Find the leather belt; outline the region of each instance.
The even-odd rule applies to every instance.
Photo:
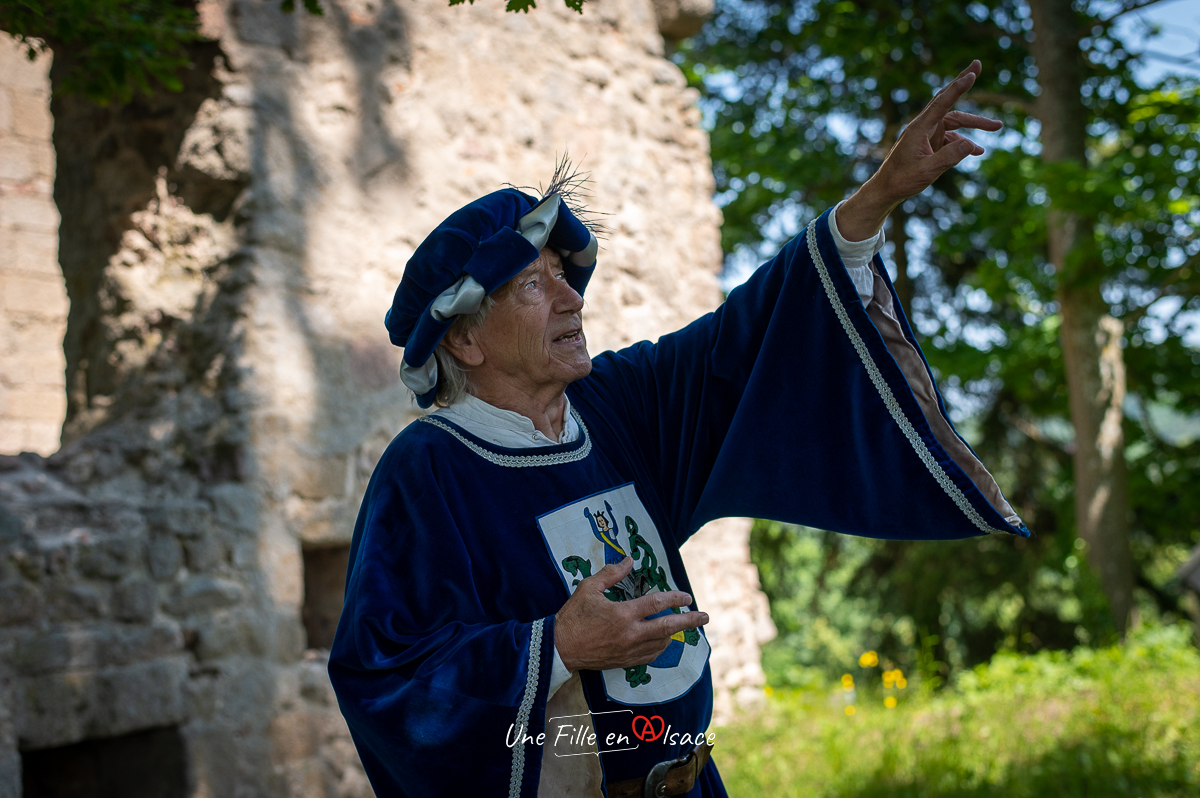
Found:
[[[700,773],[707,764],[712,746],[706,741],[697,745],[685,755],[677,759],[660,762],[654,766],[646,777],[631,779],[606,785],[609,798],[660,798],[685,794],[693,788]]]

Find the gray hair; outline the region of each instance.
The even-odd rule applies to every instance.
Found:
[[[474,392],[470,379],[470,367],[460,361],[445,345],[445,336],[455,336],[472,331],[482,325],[497,301],[492,294],[484,297],[479,308],[475,313],[457,316],[447,333],[438,344],[434,352],[437,364],[437,378],[435,404],[440,407],[448,407],[462,399],[465,394]]]

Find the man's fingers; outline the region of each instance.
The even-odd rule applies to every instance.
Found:
[[[953,106],[974,83],[982,68],[979,61],[975,60],[953,81],[937,93],[931,101],[917,118],[923,122],[926,127],[930,128],[943,118],[951,110]]]
[[[643,622],[652,636],[666,638],[683,631],[705,625],[709,619],[708,613],[698,612],[688,612],[677,614],[673,613],[656,618],[649,619]]]
[[[930,184],[938,176],[958,164],[967,157],[974,154],[982,154],[982,149],[969,140],[959,136],[959,140],[948,143],[930,157],[925,168],[930,173],[929,180]],[[980,152],[976,153],[977,148]]]
[[[995,131],[1003,127],[1003,123],[997,120],[982,116],[961,111],[954,110],[946,114],[943,121],[946,130],[969,129],[977,129],[989,131]]]
[[[981,61],[975,58],[957,77],[961,78],[970,72],[977,76],[981,73],[982,67]]]
[[[681,591],[651,592],[625,604],[639,619],[649,617],[669,608],[685,607],[691,604],[692,598],[686,593]]]
[[[943,146],[958,142],[966,142],[971,145],[971,151],[967,154],[976,156],[984,154],[985,150],[970,139],[956,132],[947,132],[945,134]]]
[[[586,581],[595,580],[599,583],[599,589],[601,593],[615,585],[629,573],[633,565],[632,557],[627,557],[619,563],[606,565]]]
[[[953,106],[974,83],[976,75],[969,71],[965,76],[957,78],[938,93],[923,112],[922,116],[928,115],[928,119],[939,120],[949,112]]]

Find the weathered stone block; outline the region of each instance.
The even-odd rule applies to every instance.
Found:
[[[236,655],[260,656],[264,654],[270,639],[270,627],[258,614],[246,611],[215,612],[203,618],[195,627],[196,639],[195,654],[203,662]]]
[[[0,41],[0,74],[5,75],[5,83],[15,89],[46,90],[46,75],[50,62],[49,53],[44,53],[31,63],[27,56],[27,47],[19,44],[5,34]]]
[[[5,398],[5,415],[11,418],[29,422],[52,421],[61,417],[66,405],[66,397],[57,391],[38,388],[31,379],[19,388],[7,391]]]
[[[15,717],[18,736],[22,744],[29,747],[47,747],[66,744],[83,738],[85,729],[89,724],[94,696],[94,671],[74,671],[19,680],[17,687],[18,710]]]
[[[172,611],[178,615],[184,615],[228,607],[238,603],[242,600],[244,592],[242,586],[235,582],[206,575],[197,575],[188,579],[180,588],[176,598],[172,605]]]
[[[185,718],[184,690],[188,672],[186,657],[173,657],[154,662],[101,670],[73,671],[18,680],[17,732],[22,745],[29,747],[47,747],[68,744],[89,737],[113,736],[141,729],[176,724]]]
[[[259,523],[260,496],[243,485],[231,483],[212,487],[207,491],[214,504],[216,524],[223,529],[228,529],[250,533],[257,531]]]
[[[91,669],[97,666],[96,647],[96,633],[79,629],[72,629],[46,633],[33,633],[22,636],[15,645],[14,662],[21,673],[30,677],[52,672]]]
[[[209,534],[193,540],[184,541],[184,546],[189,570],[196,572],[205,572],[210,571],[225,563],[227,555],[225,544],[214,534]]]
[[[144,567],[146,546],[143,540],[131,537],[107,537],[79,547],[79,568],[81,573],[88,577],[104,579],[117,579],[127,574],[139,571]]]
[[[13,449],[19,451],[36,452],[42,454],[49,454],[57,450],[61,444],[61,423],[56,419],[55,421],[30,421],[23,424],[23,434],[19,443]],[[5,448],[0,444],[0,451]]]
[[[149,564],[151,575],[157,580],[168,580],[175,576],[182,564],[183,557],[182,548],[179,542],[174,536],[160,535],[153,538],[149,545]]]
[[[0,425],[0,452],[18,452],[31,450],[26,444],[28,437],[26,428],[27,422],[12,420]],[[3,391],[0,387],[0,409],[4,406]]]
[[[225,796],[252,795],[259,794],[245,788],[245,776],[236,766],[243,753],[243,740],[240,734],[237,738],[231,735],[227,727],[215,724],[189,724],[187,735],[189,753],[191,760],[189,769],[196,786],[192,794],[198,798],[221,798]]]
[[[185,537],[192,537],[207,533],[211,530],[213,514],[211,506],[207,502],[199,501],[179,501],[145,509],[145,515],[150,528],[156,531],[167,532]]]
[[[30,144],[16,139],[0,140],[0,180],[15,182],[24,182],[36,176],[34,155]]]
[[[0,134],[9,133],[12,128],[12,109],[11,90],[6,87],[0,87]]]
[[[0,544],[13,540],[19,536],[23,529],[23,522],[21,518],[0,504]]]
[[[218,694],[211,721],[224,727],[246,727],[259,730],[263,736],[262,742],[264,755],[268,754],[265,736],[267,725],[273,713],[273,699],[276,691],[277,669],[261,661],[248,658],[231,658],[221,662],[219,668],[212,671],[216,679],[214,689]]]
[[[300,659],[305,652],[307,635],[300,618],[280,612],[276,617],[275,627],[276,631],[274,656],[281,662],[294,662]]]
[[[96,658],[100,666],[120,666],[153,660],[183,653],[184,638],[180,624],[170,619],[162,618],[147,626],[133,626],[113,625],[105,629],[104,634],[96,637]]]
[[[345,457],[309,457],[298,455],[293,458],[292,490],[299,497],[310,499],[322,499],[327,497],[340,496],[346,492],[347,470],[347,461]]]
[[[316,656],[311,659],[306,659],[300,666],[300,694],[308,701],[319,706],[336,706],[336,698],[328,674],[328,660],[326,656]]]
[[[15,750],[0,750],[0,798],[21,798],[23,793],[21,774],[21,758],[19,752]]]
[[[12,102],[13,131],[19,136],[41,142],[48,142],[53,131],[53,119],[50,112],[49,99],[42,91],[26,91],[13,92]]]
[[[171,725],[181,722],[185,716],[185,688],[188,672],[186,657],[174,657],[153,662],[100,671],[96,679],[98,702],[88,731],[95,736],[111,736],[149,727]]]
[[[59,584],[48,586],[45,595],[47,617],[56,622],[69,621],[82,621],[103,618],[106,614],[108,597],[106,591],[98,586],[84,583],[72,584]]]
[[[57,258],[58,241],[56,235],[44,232],[13,230],[7,230],[0,237],[0,243],[9,254],[12,271],[39,275],[61,281],[63,277]],[[57,332],[55,338],[60,339],[65,331],[65,318],[56,319],[55,327],[49,328]],[[60,356],[55,362],[59,372],[59,382],[63,380],[62,373],[64,364]]]
[[[0,584],[0,626],[8,626],[28,622],[36,618],[41,608],[42,598],[40,591],[24,581]]]
[[[22,313],[41,318],[58,319],[65,315],[67,308],[67,300],[65,286],[62,280],[51,277],[16,275],[10,275],[3,279],[4,306],[10,313]],[[0,166],[2,166],[2,150],[0,150]]]
[[[113,617],[123,621],[148,621],[154,617],[158,606],[158,587],[154,582],[143,577],[135,577],[118,583],[113,589],[112,604]]]
[[[271,762],[277,766],[315,756],[319,746],[319,723],[309,712],[298,710],[280,714],[271,720],[268,733],[271,741]]]
[[[53,204],[44,197],[12,194],[8,195],[0,195],[0,225],[6,224],[36,230],[55,231],[59,223],[59,215]]]

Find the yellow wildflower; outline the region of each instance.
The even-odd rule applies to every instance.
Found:
[[[844,689],[849,690],[853,689],[854,685],[853,675],[846,673],[841,678],[841,682]]]
[[[859,661],[860,667],[874,667],[878,665],[879,661],[877,652],[873,651],[867,651],[860,656]]]
[[[845,714],[848,716],[853,716],[856,711],[855,705],[847,705],[844,710]]]
[[[885,707],[890,708],[895,708],[897,705],[897,699],[893,696],[887,696],[884,700]]]

